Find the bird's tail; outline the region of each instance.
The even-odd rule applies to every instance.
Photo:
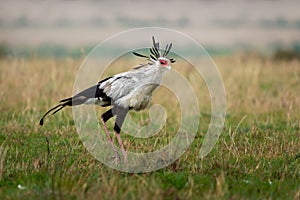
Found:
[[[52,112],[52,116],[53,115],[62,109],[66,106],[72,106],[72,98],[66,98],[68,99],[64,99],[59,102],[61,103],[57,105],[49,110],[44,114],[40,120],[39,124],[42,126],[43,126],[44,122],[44,118],[50,113]]]

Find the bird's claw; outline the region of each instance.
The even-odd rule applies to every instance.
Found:
[[[113,159],[115,164],[119,164],[121,160],[119,156],[120,155],[115,155],[117,156],[113,156]]]
[[[121,158],[118,152],[116,151],[115,150],[115,155],[112,157],[115,164],[120,164],[121,160]],[[124,163],[128,165],[128,159],[126,155],[124,158]]]
[[[119,164],[121,160],[119,153],[114,149],[115,150],[113,150],[115,155],[112,157],[114,161],[115,164]]]

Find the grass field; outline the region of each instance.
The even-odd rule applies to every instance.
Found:
[[[290,61],[277,61],[253,55],[237,55],[235,56],[214,58],[222,74],[227,94],[227,112],[225,124],[220,139],[211,153],[203,159],[198,159],[197,155],[207,129],[210,117],[210,103],[207,91],[201,77],[195,77],[193,71],[181,66],[182,73],[191,81],[199,99],[201,114],[199,130],[191,146],[182,157],[166,168],[153,172],[142,174],[123,173],[109,168],[90,155],[80,140],[72,119],[72,110],[68,108],[54,116],[48,118],[44,128],[38,125],[39,117],[60,99],[71,96],[75,75],[83,59],[42,59],[34,57],[26,59],[16,58],[1,58],[0,63],[0,95],[1,99],[0,110],[0,199],[300,199],[300,62],[296,60]],[[124,134],[125,146],[129,146],[130,150],[138,149],[152,150],[152,139],[137,141]],[[176,112],[169,107],[171,113],[161,134],[172,135],[178,126]],[[147,111],[132,114],[135,121],[142,124],[147,122]],[[170,94],[163,98],[157,98],[164,89],[159,89],[155,94],[153,101],[168,105]],[[50,154],[48,154],[46,136],[49,140]],[[167,143],[167,137],[162,137],[161,144]]]

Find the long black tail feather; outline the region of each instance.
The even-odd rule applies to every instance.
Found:
[[[60,103],[65,102],[70,102],[68,103],[72,104],[72,99],[74,98],[70,97],[65,99],[60,100]]]
[[[104,93],[103,89],[99,89],[99,85],[103,82],[113,77],[109,77],[105,79],[104,79],[97,84],[86,89],[80,92],[72,97],[64,99],[61,100],[59,104],[52,108],[44,114],[40,120],[39,124],[42,126],[44,122],[44,118],[50,113],[52,112],[52,115],[56,113],[62,109],[67,106],[75,106],[85,104],[88,99],[93,99],[97,98],[102,100],[102,102],[101,106],[107,106],[111,105],[111,98]]]
[[[62,109],[66,106],[73,105],[71,104],[72,102],[72,98],[67,99],[69,100],[66,99],[61,101],[61,103],[52,108],[45,113],[40,120],[39,124],[42,126],[43,126],[44,122],[44,118],[50,113],[53,111],[55,111],[51,114],[53,115]]]

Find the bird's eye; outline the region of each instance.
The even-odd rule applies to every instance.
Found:
[[[167,65],[167,61],[164,60],[160,60],[160,64],[163,65]]]

